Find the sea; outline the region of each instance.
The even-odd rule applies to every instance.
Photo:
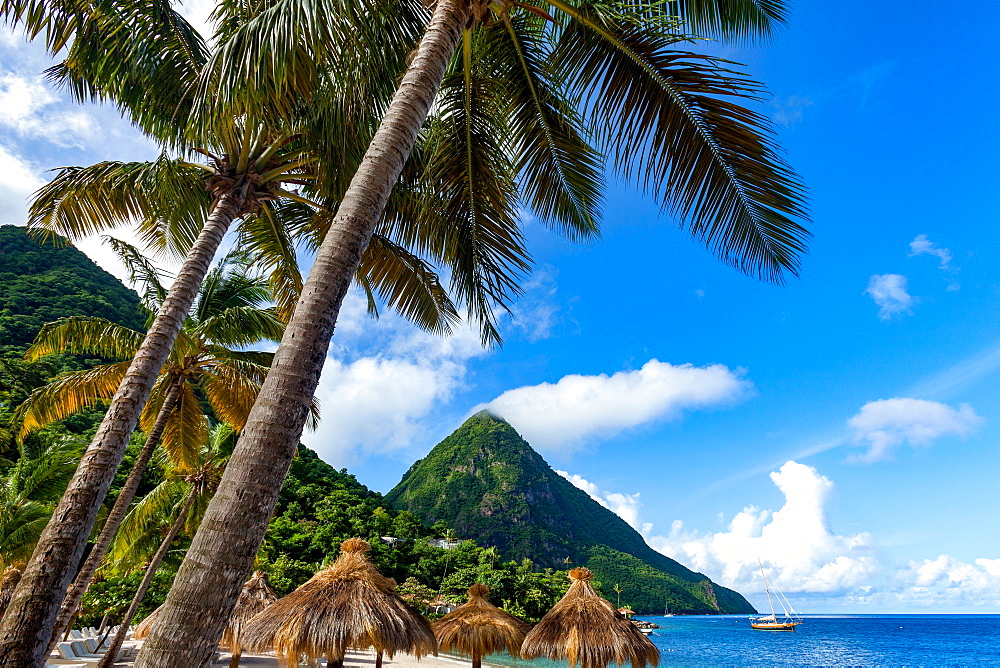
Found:
[[[661,668],[682,667],[818,666],[873,667],[1000,666],[1000,615],[802,615],[803,624],[792,633],[751,630],[747,616],[637,616],[660,626],[650,638],[661,651]],[[544,660],[524,661],[493,655],[484,661],[489,664],[525,668],[566,668],[566,664]]]

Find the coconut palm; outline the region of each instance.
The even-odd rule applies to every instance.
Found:
[[[0,578],[0,617],[2,617],[8,605],[14,589],[19,581],[22,573],[20,569],[14,566],[8,566],[4,572],[1,580]]]
[[[189,535],[193,535],[203,515],[208,500],[216,489],[226,462],[227,440],[233,436],[233,427],[224,423],[212,429],[211,433],[202,432],[203,441],[194,457],[174,464],[163,456],[164,479],[131,510],[120,526],[108,554],[112,571],[123,572],[133,570],[148,558],[144,576],[135,595],[99,668],[111,668],[128,632],[128,628],[173,541],[182,530]],[[151,540],[157,547],[152,557],[148,557]],[[169,526],[164,536],[161,530],[164,525]]]
[[[581,235],[592,229],[603,156],[580,139],[588,131],[608,157],[608,168],[648,191],[676,215],[680,223],[724,261],[760,278],[777,282],[796,272],[808,233],[798,221],[803,215],[803,191],[796,176],[780,157],[769,122],[740,104],[761,94],[759,85],[737,72],[733,64],[680,49],[688,40],[672,10],[675,4],[692,29],[745,36],[781,20],[781,3],[736,0],[635,3],[628,0],[539,0],[520,1],[438,0],[424,35],[325,236],[269,374],[217,494],[169,594],[165,610],[138,658],[137,668],[157,665],[157,656],[176,656],[178,646],[192,665],[208,656],[239,588],[239,573],[246,572],[264,533],[320,374],[339,311],[353,274],[433,104],[437,119],[424,133],[450,139],[427,160],[430,182],[447,184],[438,192],[445,228],[435,239],[459,248],[480,231],[505,240],[491,294],[502,304],[516,289],[516,275],[524,263],[514,208],[519,201],[541,214],[541,219]],[[283,4],[245,24],[237,34],[242,44],[266,43],[258,58],[227,59],[222,51],[209,67],[236,82],[252,78],[247,66],[298,74],[285,66],[290,53],[312,43],[313,31],[334,3],[319,2],[301,10],[312,13],[296,39],[277,44],[266,36],[296,31],[291,12]],[[581,103],[566,106],[559,90]],[[443,150],[464,139],[463,150]]]
[[[419,657],[436,651],[436,642],[429,622],[396,594],[394,581],[380,574],[365,554],[371,546],[361,538],[351,538],[342,543],[338,559],[295,590],[253,618],[244,628],[241,642],[250,650],[272,650],[289,666],[297,665],[300,657],[317,666],[319,658],[326,657],[330,666],[342,666],[347,648],[372,649],[379,655],[393,656],[396,652],[405,652]]]
[[[471,658],[472,668],[481,668],[483,657],[506,650],[512,657],[518,657],[525,636],[530,630],[530,626],[491,604],[486,598],[489,593],[488,587],[477,583],[468,590],[468,601],[432,624],[440,651],[447,652],[453,650]]]
[[[130,473],[94,545],[63,602],[53,634],[54,639],[68,627],[123,517],[131,504],[149,460],[160,443],[178,464],[195,456],[208,428],[202,397],[216,417],[241,430],[271,359],[271,354],[235,349],[279,338],[283,327],[274,309],[269,306],[266,279],[247,273],[244,258],[232,253],[207,274],[196,303],[177,338],[139,421],[147,436]],[[48,385],[36,389],[20,407],[21,437],[86,407],[110,400],[129,363],[119,362],[62,374]],[[128,360],[140,344],[143,334],[103,319],[73,316],[45,325],[24,357],[31,361],[59,351]],[[144,301],[153,311],[166,293],[159,273],[130,246],[117,241],[116,247],[132,273],[132,278],[145,286]]]
[[[554,661],[567,661],[572,668],[604,668],[609,664],[623,665],[628,662],[635,668],[642,668],[648,664],[655,667],[659,660],[659,652],[650,640],[640,632],[637,626],[619,613],[611,603],[597,594],[590,582],[592,574],[587,568],[577,567],[568,572],[572,584],[566,594],[539,622],[525,637],[520,656],[525,659],[544,657]]]
[[[381,12],[392,19],[392,31],[370,10],[359,30],[337,30],[338,38],[325,45],[350,54],[355,67],[336,70],[345,77],[327,76],[325,93],[286,103],[283,110],[295,107],[295,114],[220,114],[191,131],[192,101],[208,51],[205,41],[163,0],[146,3],[67,3],[60,0],[0,2],[0,17],[13,26],[23,26],[29,37],[43,36],[51,54],[66,50],[65,60],[49,73],[77,98],[105,100],[117,105],[133,122],[167,149],[176,149],[179,158],[164,157],[150,165],[107,163],[67,174],[63,184],[77,188],[81,205],[75,209],[60,200],[47,224],[73,237],[96,229],[85,221],[120,224],[140,220],[143,234],[165,247],[186,251],[186,260],[145,339],[59,508],[63,522],[48,527],[39,544],[47,563],[31,562],[12,605],[19,611],[7,621],[0,643],[0,659],[16,666],[40,659],[45,649],[35,646],[53,606],[58,604],[134,426],[219,244],[230,224],[272,200],[309,201],[284,185],[308,190],[312,183],[335,182],[323,165],[338,161],[345,143],[336,141],[338,133],[353,126],[353,114],[336,100],[364,101],[373,95],[375,76],[363,77],[362,38],[380,51],[408,38],[402,27],[408,12]],[[225,41],[225,31],[245,20],[252,6],[234,2],[235,11],[221,18],[215,44]],[[206,164],[192,161],[190,157],[199,153],[209,159]],[[408,48],[396,48],[400,64]],[[341,48],[346,38],[352,48]]]
[[[81,452],[83,444],[72,439],[63,438],[54,440],[32,439],[22,443],[19,452],[20,456],[12,466],[0,471],[0,568],[5,569],[12,566],[23,568],[52,513],[53,507],[72,475]],[[4,590],[9,602],[10,591]]]
[[[242,640],[245,628],[252,618],[278,600],[278,596],[269,585],[266,574],[256,570],[249,580],[245,583],[237,603],[226,627],[220,646],[231,653],[230,668],[237,668],[240,662],[243,649]],[[161,605],[135,627],[133,638],[137,640],[144,639],[149,633],[162,607]]]
[[[230,668],[237,668],[240,662],[244,644],[243,639],[246,627],[255,616],[276,602],[279,598],[267,581],[267,574],[257,570],[244,585],[223,636],[221,646],[231,652]]]

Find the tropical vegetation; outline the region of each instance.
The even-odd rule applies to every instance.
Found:
[[[781,5],[740,0],[642,4],[613,0],[531,3],[439,0],[385,114],[351,114],[357,106],[382,110],[381,84],[395,82],[425,14],[418,2],[397,7],[279,3],[263,10],[222,3],[212,55],[169,7],[67,6],[57,3],[5,3],[6,19],[44,37],[53,53],[68,45],[68,58],[52,73],[79,96],[111,100],[167,148],[203,151],[211,165],[165,157],[150,167],[111,163],[58,178],[57,186],[79,198],[41,197],[39,209],[59,214],[45,219],[92,232],[98,218],[120,223],[140,219],[151,242],[190,250],[179,275],[125,375],[102,424],[59,505],[64,522],[49,524],[38,545],[49,561],[46,569],[29,562],[17,595],[5,620],[0,654],[40,658],[39,630],[73,567],[141,410],[226,228],[275,199],[291,210],[307,199],[280,186],[288,182],[325,200],[314,203],[322,223],[313,227],[318,253],[275,360],[247,422],[206,522],[190,549],[191,560],[207,566],[197,577],[183,565],[161,617],[136,665],[153,665],[169,631],[195,664],[209,655],[241,585],[221,571],[221,550],[249,564],[258,549],[303,426],[344,295],[356,277],[380,223],[401,236],[399,247],[414,247],[453,269],[454,294],[483,326],[484,340],[497,340],[492,310],[509,304],[529,263],[516,220],[522,204],[554,228],[579,238],[595,234],[603,167],[646,190],[724,261],[767,280],[779,281],[796,270],[805,242],[801,185],[779,156],[767,121],[742,106],[761,90],[727,63],[683,50],[689,30],[739,37],[766,32],[783,17]],[[207,195],[177,186],[198,170],[207,173]],[[396,184],[417,208],[385,209]],[[117,216],[94,216],[96,202],[118,208]],[[360,121],[357,131],[328,136],[346,121]],[[397,274],[385,272],[390,295],[398,294]],[[219,629],[194,628],[194,619],[212,619]],[[226,526],[239,509],[243,526],[237,532]],[[198,605],[204,614],[182,615],[179,608]]]
[[[503,304],[516,292],[516,277],[526,263],[515,220],[517,203],[538,209],[542,220],[571,234],[586,235],[597,230],[588,212],[592,193],[566,187],[582,183],[555,167],[552,179],[532,178],[540,161],[551,168],[558,128],[584,118],[615,171],[652,193],[723,260],[747,272],[775,282],[796,271],[806,238],[801,184],[778,155],[767,120],[738,104],[759,94],[759,86],[715,60],[677,49],[687,40],[667,3],[597,2],[497,3],[439,0],[418,47],[321,244],[285,338],[220,485],[220,490],[188,554],[191,565],[181,568],[159,621],[136,664],[150,667],[180,644],[190,648],[185,658],[196,663],[208,656],[222,630],[223,613],[231,609],[241,584],[224,571],[222,556],[252,561],[287,470],[288,454],[272,447],[278,441],[293,449],[318,379],[341,304],[357,266],[433,104],[441,110],[442,128],[465,142],[463,151],[444,151],[434,181],[455,185],[440,192],[451,243],[463,245],[470,221],[504,240],[498,283],[492,287],[494,301]],[[286,12],[274,11],[243,27],[245,45],[268,45],[250,58],[241,50],[219,68],[239,78],[243,62],[254,62],[254,78],[261,69],[289,74],[287,81],[314,81],[313,70],[288,67],[293,53],[320,48],[316,21],[277,48],[271,35],[298,27]],[[694,27],[744,34],[781,18],[779,4],[736,3],[742,11],[720,11],[721,4],[683,1],[681,11]],[[582,180],[602,162],[584,145],[563,154]],[[560,78],[553,90],[570,93],[580,107],[549,107],[542,84],[546,75]],[[537,37],[536,63],[552,63],[555,67],[532,69],[528,55],[532,36]],[[194,623],[193,618],[217,620],[218,630]],[[252,495],[245,488],[252,469],[255,483]],[[525,115],[519,115],[518,101],[528,100]],[[230,520],[239,511],[240,527]]]

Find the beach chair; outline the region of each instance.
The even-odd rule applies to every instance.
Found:
[[[60,659],[72,662],[77,662],[84,661],[84,665],[88,668],[94,667],[98,664],[100,657],[90,659],[86,659],[78,655],[74,650],[71,643],[67,642],[62,642],[56,644],[56,651]]]

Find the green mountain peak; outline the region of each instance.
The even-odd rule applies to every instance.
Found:
[[[529,558],[540,567],[565,568],[567,564],[587,565],[605,585],[622,584],[622,600],[639,611],[661,610],[665,602],[676,612],[704,613],[727,612],[732,613],[753,612],[753,608],[741,595],[711,582],[708,578],[651,549],[634,528],[555,472],[506,420],[484,409],[470,417],[456,430],[411,467],[386,499],[399,509],[410,510],[428,525],[444,519],[460,536],[475,539],[479,544],[497,547],[508,558]]]

